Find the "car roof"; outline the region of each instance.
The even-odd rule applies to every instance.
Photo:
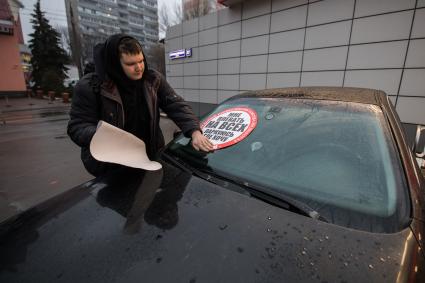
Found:
[[[364,88],[338,87],[292,87],[290,88],[279,88],[251,91],[249,91],[232,97],[231,100],[239,98],[249,97],[266,98],[284,98],[307,99],[327,100],[338,101],[353,102],[377,105],[382,106],[382,101],[385,99],[386,95],[383,91],[379,90]]]

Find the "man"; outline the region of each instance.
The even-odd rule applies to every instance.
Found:
[[[95,47],[94,56],[95,72],[84,75],[75,87],[68,126],[68,134],[73,141],[81,147],[81,157],[84,165],[88,172],[95,176],[103,175],[115,172],[123,166],[100,162],[94,159],[89,150],[90,142],[95,132],[99,120],[103,120],[136,136],[145,142],[147,153],[150,159],[155,159],[158,152],[164,145],[164,139],[159,124],[159,112],[160,108],[178,125],[186,137],[192,138],[192,144],[195,149],[207,152],[213,150],[213,145],[201,132],[199,122],[189,106],[181,97],[177,95],[160,73],[149,69],[141,46],[136,39],[121,33],[108,37],[104,44],[100,44]]]

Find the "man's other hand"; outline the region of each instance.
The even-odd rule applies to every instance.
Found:
[[[192,133],[192,145],[197,151],[201,150],[205,152],[209,152],[214,150],[213,143],[198,130],[197,130]]]

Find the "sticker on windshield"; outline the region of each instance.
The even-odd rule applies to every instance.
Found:
[[[214,149],[221,149],[235,144],[246,138],[255,128],[257,124],[257,113],[252,109],[245,107],[237,107],[233,108],[230,108],[209,117],[202,122],[201,127],[203,133],[214,145]]]

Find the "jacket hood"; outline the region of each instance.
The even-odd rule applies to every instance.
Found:
[[[121,82],[125,84],[126,83],[131,83],[131,80],[127,77],[122,69],[120,62],[120,57],[118,49],[119,43],[125,38],[136,38],[123,34],[116,34],[111,36],[103,43],[97,44],[94,48],[94,57],[95,71],[99,76],[103,80],[111,79],[117,83]],[[142,53],[145,59],[145,68],[144,72],[147,73],[148,69],[147,59],[142,47]]]

